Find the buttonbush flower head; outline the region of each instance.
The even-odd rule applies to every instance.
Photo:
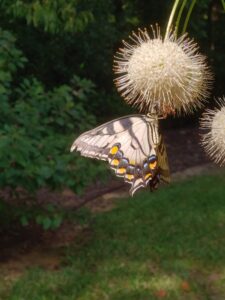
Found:
[[[210,158],[217,163],[221,165],[225,165],[225,96],[217,101],[219,108],[213,110],[209,109],[204,112],[201,119],[201,128],[207,130],[206,134],[202,134],[202,144]]]
[[[124,47],[119,49],[115,57],[114,64],[114,70],[118,77],[114,80],[118,90],[128,103],[138,108],[140,112],[149,113],[157,109],[158,114],[165,114],[169,112],[183,112],[188,113],[201,106],[202,102],[209,94],[209,90],[212,77],[207,65],[205,57],[199,53],[197,44],[188,38],[186,33],[178,39],[174,33],[170,33],[167,38],[163,39],[157,26],[155,31],[153,27],[151,36],[146,28],[143,30],[139,29],[137,33],[133,32],[130,38],[129,42],[123,41]]]

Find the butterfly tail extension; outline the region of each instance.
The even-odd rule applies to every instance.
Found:
[[[129,191],[129,193],[133,198],[134,193],[139,189],[143,187],[143,188],[146,187],[146,182],[141,178],[137,178],[132,184],[132,185]]]

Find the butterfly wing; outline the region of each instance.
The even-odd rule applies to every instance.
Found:
[[[77,150],[84,156],[104,160],[108,160],[111,168],[115,170],[116,175],[124,178],[124,180],[132,185],[130,191],[132,195],[135,191],[141,187],[145,187],[158,173],[159,169],[157,154],[159,142],[158,127],[158,121],[154,118],[143,115],[131,115],[111,121],[84,133],[75,140],[70,151]]]

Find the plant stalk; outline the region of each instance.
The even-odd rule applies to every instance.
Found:
[[[176,34],[178,34],[178,31],[181,17],[185,6],[187,2],[187,0],[183,0],[183,2],[179,11],[176,23]]]
[[[225,11],[225,0],[221,0],[224,11]]]
[[[187,27],[187,26],[192,12],[197,0],[192,0],[192,2],[187,14],[184,24],[182,32],[183,35],[186,31]]]
[[[179,3],[181,1],[179,0],[175,0],[174,3],[169,19],[166,30],[165,39],[164,37],[165,41],[168,37],[171,27],[174,17],[176,11]]]

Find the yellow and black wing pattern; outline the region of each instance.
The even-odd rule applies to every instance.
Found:
[[[169,170],[165,146],[158,132],[158,120],[154,117],[143,115],[130,115],[106,123],[96,128],[86,132],[79,136],[74,142],[71,148],[71,151],[79,151],[83,157],[84,156],[108,161],[110,167],[114,170],[116,175],[124,178],[125,181],[131,184],[130,194],[133,195],[140,187],[146,187],[149,183],[151,190],[156,189],[161,176],[162,180],[169,183],[170,177]]]

